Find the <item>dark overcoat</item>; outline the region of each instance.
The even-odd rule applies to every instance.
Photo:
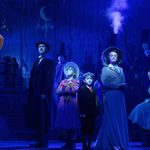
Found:
[[[78,105],[80,110],[80,114],[86,114],[86,116],[92,117],[96,117],[97,113],[96,96],[97,95],[95,89],[94,91],[94,87],[91,92],[89,89],[85,86],[87,85],[81,85],[78,92]]]
[[[54,65],[53,61],[49,59],[45,58],[44,57],[40,63],[36,60],[32,67],[30,80],[29,85],[29,91],[28,110],[29,114],[28,119],[28,124],[29,126],[34,128],[39,129],[43,128],[48,129],[50,124],[50,110],[51,96],[53,83]],[[47,98],[43,99],[41,99],[41,95],[43,94],[46,95]]]

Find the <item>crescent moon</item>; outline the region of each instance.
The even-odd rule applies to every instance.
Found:
[[[41,19],[43,19],[45,21],[50,21],[51,19],[52,18],[47,18],[45,12],[44,13],[45,7],[45,6],[41,8],[40,11],[40,15]]]

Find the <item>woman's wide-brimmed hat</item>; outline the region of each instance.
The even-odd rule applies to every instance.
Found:
[[[36,43],[36,47],[38,50],[38,46],[41,44],[45,45],[45,46],[47,49],[46,53],[47,52],[51,49],[50,48],[49,44],[43,41],[39,41]]]
[[[106,48],[102,54],[102,59],[103,65],[108,65],[109,63],[108,57],[110,52],[112,52],[112,51],[117,53],[118,55],[118,59],[116,63],[116,64],[120,64],[122,62],[123,58],[123,56],[121,50],[115,47],[110,47]]]
[[[78,79],[80,72],[78,65],[74,62],[72,61],[70,61],[66,63],[64,67],[64,73],[66,76],[67,68],[71,67],[74,68],[75,72],[75,78]]]

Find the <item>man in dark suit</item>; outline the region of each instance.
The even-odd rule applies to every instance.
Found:
[[[29,92],[28,111],[29,112],[28,119],[28,125],[34,129],[36,133],[36,141],[37,143],[33,146],[38,147],[48,147],[48,134],[50,122],[50,109],[49,111],[50,106],[51,96],[53,83],[54,65],[53,61],[47,58],[46,59],[46,55],[49,50],[49,45],[45,42],[41,42],[43,41],[36,43],[36,47],[38,51],[39,55],[38,59],[37,59],[33,65],[31,72],[31,75],[29,85]]]

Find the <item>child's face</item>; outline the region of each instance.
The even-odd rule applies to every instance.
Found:
[[[85,84],[90,86],[93,82],[93,78],[89,75],[90,76],[86,76],[83,81]]]
[[[69,66],[66,70],[66,76],[69,76],[67,77],[74,75],[74,68],[70,66],[70,68]]]

